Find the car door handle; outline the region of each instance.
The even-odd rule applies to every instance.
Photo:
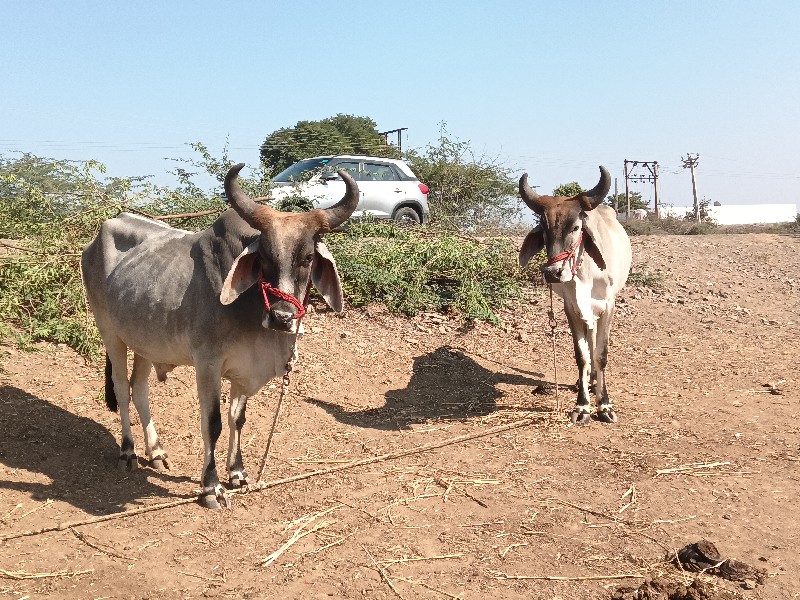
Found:
[[[402,190],[398,188],[399,189],[395,189],[394,192],[397,193],[402,193]]]

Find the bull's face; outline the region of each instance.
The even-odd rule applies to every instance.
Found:
[[[226,192],[233,207],[251,227],[260,231],[260,236],[238,256],[231,267],[220,294],[220,300],[224,305],[232,302],[244,291],[258,282],[265,297],[262,324],[265,328],[294,333],[303,310],[302,305],[312,282],[329,305],[337,312],[341,312],[343,302],[340,282],[334,259],[321,240],[323,234],[338,226],[347,219],[357,206],[359,195],[357,184],[348,174],[340,172],[347,189],[344,198],[331,208],[303,213],[282,213],[267,206],[257,204],[245,195],[236,181],[236,176],[243,165],[238,165],[230,170],[225,181]]]
[[[582,252],[583,220],[586,214],[581,209],[576,202],[564,198],[560,204],[553,208],[546,209],[541,218],[542,236],[548,259],[542,270],[545,281],[549,283],[560,283],[572,280]]]
[[[523,200],[540,218],[539,224],[525,238],[520,254],[520,264],[525,265],[545,247],[548,259],[542,270],[545,281],[549,283],[561,283],[571,281],[574,277],[584,252],[590,252],[595,261],[604,268],[602,256],[596,253],[591,240],[584,228],[584,221],[588,212],[596,208],[604,199],[610,188],[610,175],[602,165],[600,182],[590,191],[579,194],[573,198],[546,196],[542,196],[533,191],[527,183],[527,173],[520,180],[520,193]]]

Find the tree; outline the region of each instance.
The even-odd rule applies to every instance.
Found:
[[[562,184],[555,188],[553,192],[553,196],[563,196],[571,198],[581,193],[583,190],[578,182],[569,182],[571,183]]]
[[[624,193],[620,193],[615,196],[612,194],[607,197],[605,203],[615,208],[618,206],[621,213],[627,211],[627,201]],[[642,194],[639,192],[629,192],[630,206],[631,210],[638,209],[648,209],[649,203],[642,198]]]
[[[511,170],[492,159],[475,155],[468,141],[463,141],[450,137],[446,129],[446,123],[441,123],[439,143],[405,153],[405,158],[419,179],[429,187],[428,201],[430,205],[432,218],[461,229],[471,229],[491,222],[500,223],[519,212],[519,205],[516,201],[516,184],[511,175]]]
[[[386,144],[383,138],[377,130],[375,122],[370,118],[341,114],[318,121],[299,121],[293,128],[281,128],[268,135],[260,148],[261,159],[265,166],[276,173],[302,159],[314,156],[336,154],[363,154],[377,156],[398,157],[399,153],[395,147]]]

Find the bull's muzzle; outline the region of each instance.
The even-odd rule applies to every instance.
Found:
[[[564,281],[564,262],[559,262],[559,263],[542,267],[542,275],[546,283],[559,283]]]
[[[291,332],[295,330],[296,314],[291,310],[283,310],[276,308],[267,311],[267,327],[274,330],[286,332]]]

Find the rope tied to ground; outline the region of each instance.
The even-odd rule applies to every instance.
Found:
[[[556,336],[557,322],[555,317],[553,291],[552,284],[549,285],[550,301],[550,307],[548,312],[549,324],[551,330],[552,350],[553,354],[554,376],[556,407],[556,414],[560,414],[560,403],[557,365],[556,348]]]

